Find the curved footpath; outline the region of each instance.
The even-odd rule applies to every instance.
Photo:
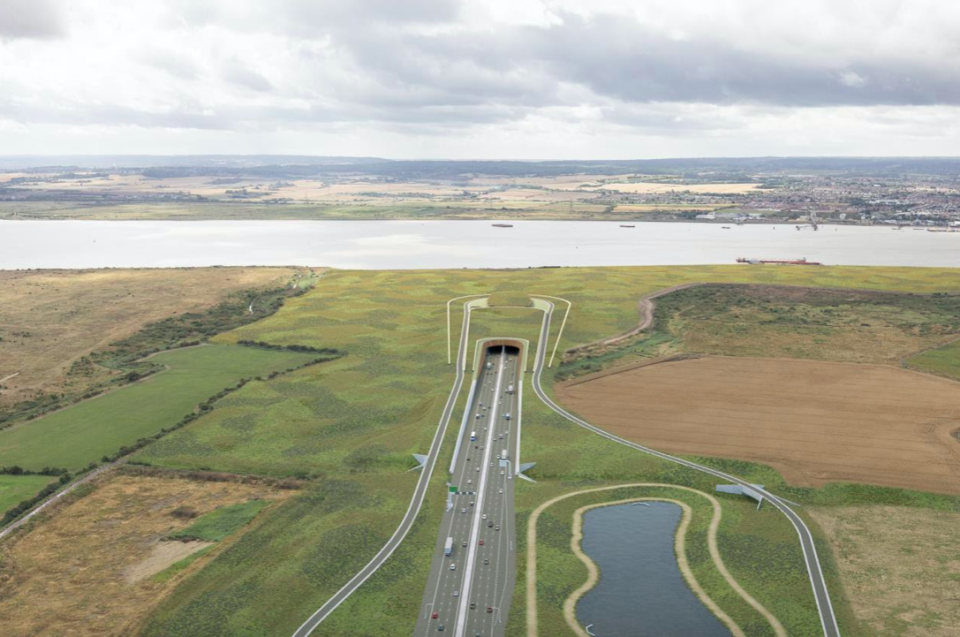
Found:
[[[312,615],[293,633],[293,637],[306,637],[311,634],[321,622],[365,582],[392,554],[404,539],[412,526],[420,510],[438,457],[440,448],[463,381],[470,310],[465,303],[463,321],[457,359],[456,376],[430,448],[428,458],[421,470],[421,474],[406,514],[392,536],[371,561],[352,578]]]
[[[733,590],[768,621],[777,637],[787,637],[785,629],[773,614],[744,590],[728,571],[720,555],[717,542],[717,535],[722,515],[720,503],[715,497],[702,491],[687,486],[656,483],[630,483],[581,490],[560,495],[542,504],[535,509],[528,521],[527,536],[527,637],[537,637],[536,574],[536,524],[543,511],[559,501],[585,494],[631,488],[673,488],[697,494],[710,502],[713,511],[708,530],[708,551],[717,569]],[[592,504],[581,507],[574,513],[573,532],[571,540],[571,549],[587,567],[589,573],[588,580],[568,597],[564,605],[564,614],[568,624],[581,637],[587,636],[575,618],[575,606],[580,597],[594,586],[598,578],[597,567],[590,558],[583,553],[580,547],[582,536],[581,526],[583,513],[594,508],[638,501],[665,501],[679,505],[685,512],[676,534],[675,547],[679,569],[695,594],[731,631],[735,637],[745,637],[742,630],[707,594],[701,587],[690,569],[685,550],[685,536],[693,512],[686,503],[671,498],[648,496]]]
[[[550,304],[550,311],[546,314],[538,348],[532,383],[534,390],[538,396],[550,409],[572,422],[607,439],[670,462],[678,464],[754,490],[759,493],[786,516],[798,533],[808,573],[825,637],[841,637],[827,588],[819,562],[816,549],[812,535],[804,522],[790,507],[786,502],[774,495],[744,480],[721,471],[652,449],[616,436],[597,427],[571,414],[552,401],[542,388],[541,381],[545,344],[549,334],[549,325],[554,304]]]

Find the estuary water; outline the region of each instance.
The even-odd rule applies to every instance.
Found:
[[[583,626],[592,625],[590,632],[599,637],[730,637],[731,633],[700,601],[688,587],[678,568],[673,548],[675,533],[682,514],[679,505],[663,502],[650,502],[645,505],[637,504],[614,505],[590,510],[584,514],[582,549],[597,564],[601,574],[598,584],[585,594],[577,605],[576,614]]]
[[[615,222],[573,221],[515,221],[512,228],[499,228],[486,221],[23,221],[0,221],[0,269],[39,268],[176,267],[223,265],[300,265],[366,269],[507,268],[562,266],[729,264],[739,257],[765,259],[795,259],[803,257],[831,265],[886,265],[960,267],[960,233],[935,233],[907,228],[824,226],[817,232],[788,225],[750,225],[725,227],[700,223],[638,223],[628,229]]]

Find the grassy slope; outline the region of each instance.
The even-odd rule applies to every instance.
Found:
[[[45,486],[56,478],[48,476],[26,475],[15,476],[11,475],[0,475],[0,516],[4,512],[22,501],[32,497]]]
[[[47,466],[77,469],[145,436],[153,435],[166,426],[172,425],[206,398],[246,377],[251,377],[299,365],[316,357],[310,354],[274,351],[255,348],[216,345],[165,352],[154,357],[154,361],[168,365],[170,369],[140,382],[25,424],[0,432],[0,465],[18,464],[26,468],[37,469]]]
[[[911,368],[960,380],[960,341],[955,341],[940,347],[923,352],[908,359],[907,363]]]
[[[33,398],[39,392],[82,394],[91,385],[110,376],[108,370],[99,368],[93,376],[69,372],[72,363],[109,343],[129,337],[149,323],[187,312],[203,312],[241,290],[280,287],[296,273],[292,268],[159,268],[153,269],[47,270],[0,270],[0,289],[4,290],[0,317],[0,378],[19,370],[20,375],[3,383],[6,387],[0,394],[0,408]]]
[[[225,341],[243,338],[341,348],[351,355],[331,364],[242,389],[224,401],[223,407],[175,434],[140,453],[138,459],[160,465],[317,476],[318,487],[278,507],[275,513],[175,591],[148,623],[147,635],[217,634],[288,634],[371,557],[394,529],[408,503],[415,479],[408,454],[426,451],[454,374],[446,364],[445,301],[457,295],[495,291],[555,294],[575,302],[561,348],[585,342],[630,328],[636,322],[636,299],[644,293],[689,281],[737,281],[919,291],[960,290],[960,271],[882,268],[808,268],[716,266],[681,268],[546,269],[514,271],[332,272],[308,295],[290,300],[277,315],[218,338]],[[698,479],[558,421],[538,407],[532,392],[525,392],[524,458],[537,461],[538,484],[518,486],[518,522],[549,495],[584,485],[653,478],[694,484]],[[434,481],[436,486],[410,536],[392,560],[321,626],[316,635],[407,635],[413,627],[442,503],[442,483],[452,444],[446,444]],[[752,514],[735,501],[724,527],[723,545],[763,544],[763,551],[734,550],[728,562],[731,570],[789,626],[803,630],[817,621],[803,571],[791,568],[799,555],[791,529],[775,516]],[[505,330],[534,339],[540,316],[528,321],[508,316],[509,329],[478,316],[471,338]],[[711,461],[776,488],[782,483],[774,471],[756,465]],[[772,568],[795,575],[776,578],[777,586],[758,592]],[[874,491],[857,494],[841,488],[835,500],[874,496]],[[848,634],[858,634],[840,603],[841,618]],[[832,590],[839,589],[826,551]],[[211,452],[210,444],[222,438],[225,444]]]

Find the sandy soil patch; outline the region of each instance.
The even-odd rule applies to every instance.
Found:
[[[870,627],[870,634],[881,637],[954,637],[960,633],[960,555],[957,542],[957,531],[960,527],[960,513],[888,506],[816,508],[809,511],[824,531],[833,547],[846,593],[856,615]]]
[[[39,391],[62,391],[67,385],[66,372],[74,361],[96,349],[135,333],[145,324],[177,314],[202,310],[214,306],[234,291],[280,285],[292,278],[295,270],[283,268],[199,268],[181,269],[0,271],[0,287],[3,301],[0,307],[0,378],[16,372],[21,372],[3,383],[7,388],[0,395],[0,405],[31,398]],[[79,384],[75,390],[98,379],[73,380]]]
[[[591,422],[615,434],[667,452],[708,455],[764,462],[777,467],[792,484],[817,485],[832,481],[846,481],[960,494],[960,446],[950,434],[960,424],[960,383],[891,367],[795,360],[720,357],[662,363],[590,380],[557,384],[556,393],[561,402]]]
[[[184,479],[117,475],[105,479],[94,492],[58,510],[31,531],[0,544],[3,553],[0,570],[0,620],[4,637],[133,635],[135,626],[163,597],[180,578],[176,577],[159,584],[149,577],[180,558],[175,552],[199,550],[182,543],[161,540],[169,533],[185,528],[193,521],[170,515],[177,507],[190,507],[201,515],[216,508],[259,497],[274,499],[288,497],[292,492],[259,485],[247,485],[228,482],[203,482]],[[203,566],[209,558],[204,556],[185,571]]]
[[[202,549],[213,545],[213,542],[197,541],[182,542],[178,541],[164,541],[153,545],[148,556],[143,560],[127,568],[123,573],[127,583],[134,584],[151,576],[161,572],[175,563]]]

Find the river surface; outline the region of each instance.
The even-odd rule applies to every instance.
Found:
[[[731,633],[700,601],[688,587],[677,565],[673,547],[675,532],[682,515],[681,507],[671,503],[651,502],[646,505],[631,504],[602,507],[585,512],[584,519],[582,549],[597,565],[601,573],[599,583],[577,603],[576,614],[583,626],[593,624],[590,631],[598,637],[729,637]]]
[[[623,228],[616,222],[568,221],[515,221],[512,228],[496,228],[486,221],[0,221],[0,269],[37,268],[169,267],[224,265],[300,265],[366,269],[489,268],[560,266],[730,264],[737,258],[794,259],[803,257],[828,264],[960,267],[960,233],[941,233],[885,227],[822,226],[819,231],[801,230],[789,225],[735,225],[726,230],[719,225],[699,223],[638,223],[632,228]]]

